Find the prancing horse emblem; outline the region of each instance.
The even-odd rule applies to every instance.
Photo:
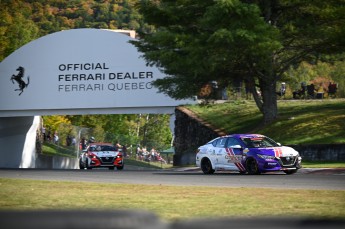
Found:
[[[16,75],[13,74],[11,78],[12,84],[13,82],[13,85],[15,80],[18,84],[19,88],[14,90],[17,91],[22,91],[19,93],[19,97],[23,92],[23,91],[27,86],[28,88],[29,82],[29,77],[27,77],[27,82],[26,84],[24,80],[23,79],[24,75],[24,71],[25,69],[21,66],[20,66],[17,68],[18,74]]]

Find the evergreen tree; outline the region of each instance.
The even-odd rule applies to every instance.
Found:
[[[314,61],[323,54],[344,53],[345,9],[345,1],[298,0],[294,1],[282,0],[228,0],[206,1],[183,0],[179,1],[163,0],[151,1],[147,0],[139,2],[140,11],[148,23],[155,26],[157,30],[153,33],[141,34],[141,40],[133,42],[143,54],[148,63],[159,67],[168,75],[165,79],[156,80],[155,85],[163,92],[175,98],[184,98],[196,95],[202,86],[211,81],[215,80],[219,82],[228,83],[235,79],[241,79],[247,81],[257,105],[263,116],[264,125],[276,120],[278,114],[276,92],[276,85],[286,71],[292,66],[296,66],[303,60]],[[260,89],[260,95],[256,89]]]

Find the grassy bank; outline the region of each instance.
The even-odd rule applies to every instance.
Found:
[[[201,217],[243,216],[247,217],[258,216],[282,216],[331,217],[345,218],[345,191],[318,190],[284,190],[257,188],[223,188],[201,187],[190,187],[155,185],[108,184],[84,182],[67,182],[39,181],[15,179],[0,179],[0,210],[10,210],[69,209],[138,209],[147,210],[154,213],[165,220],[171,220]]]
[[[322,100],[278,100],[278,119],[270,125],[263,128],[257,128],[262,120],[262,116],[254,102],[246,100],[234,101],[230,101],[222,104],[200,105],[194,105],[186,107],[194,112],[200,117],[218,128],[222,128],[226,133],[260,133],[271,137],[282,144],[307,144],[338,143],[345,143],[345,99],[326,99]]]
[[[70,148],[72,147],[67,147],[58,145],[48,142],[44,142],[42,149],[43,154],[53,156],[73,157],[76,157],[77,153],[76,154],[76,149]]]

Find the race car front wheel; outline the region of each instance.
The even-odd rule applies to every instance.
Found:
[[[258,165],[255,159],[251,158],[247,160],[246,163],[246,169],[248,173],[248,174],[253,175],[260,174],[259,170]]]
[[[79,161],[79,167],[80,169],[84,169],[85,168],[83,164],[81,158]]]
[[[209,159],[206,158],[202,160],[201,165],[201,170],[202,170],[204,174],[212,174],[216,171],[213,169],[212,170],[212,165]]]
[[[88,158],[86,158],[85,163],[85,168],[89,170],[93,169],[91,168],[93,167],[89,167],[89,162]]]

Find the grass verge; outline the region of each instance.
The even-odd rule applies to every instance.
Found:
[[[126,158],[125,160],[125,164],[139,167],[155,169],[166,169],[171,168],[174,166],[171,164],[166,164],[158,161],[152,162],[141,161],[129,158]]]
[[[42,148],[43,154],[53,156],[73,157],[76,157],[76,152],[74,149],[61,146],[52,143],[46,142],[42,145]]]
[[[284,190],[282,195],[282,190],[258,188],[224,188],[152,185],[106,184],[83,182],[65,182],[28,180],[0,178],[0,210],[11,210],[70,209],[98,209],[147,210],[153,212],[164,220],[179,220],[188,218],[238,216],[244,217],[263,216],[285,216],[290,215],[295,216],[341,218],[345,218],[345,192],[329,190]]]

